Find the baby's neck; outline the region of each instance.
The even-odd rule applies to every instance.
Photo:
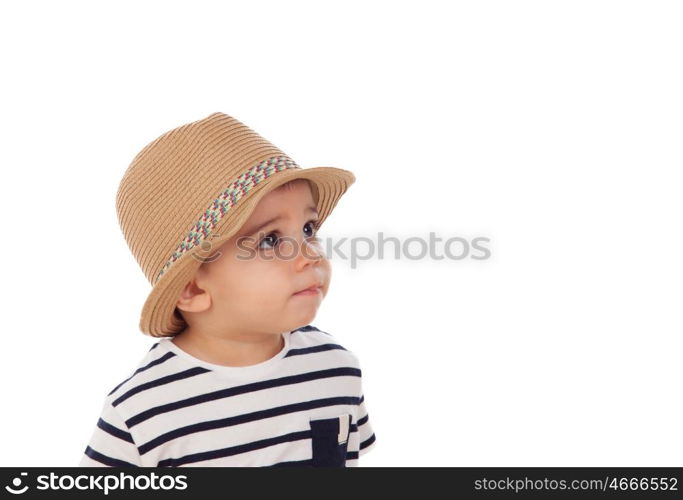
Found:
[[[173,338],[172,342],[178,347],[192,356],[212,364],[237,367],[254,365],[270,359],[279,353],[285,346],[282,334],[269,334],[257,337],[236,338],[218,337],[199,334],[188,328]]]

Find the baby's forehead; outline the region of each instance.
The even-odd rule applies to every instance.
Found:
[[[254,232],[260,227],[271,221],[280,220],[299,215],[306,217],[317,214],[318,210],[314,202],[311,189],[306,179],[298,179],[288,182],[272,190],[259,201],[247,219],[235,234],[250,234]]]
[[[310,181],[306,179],[302,179],[300,178],[291,180],[273,189],[273,192],[294,191],[300,190],[304,193],[312,193]]]
[[[256,205],[249,218],[252,220],[260,218],[271,217],[282,215],[311,206],[315,207],[313,192],[309,183],[306,179],[295,179],[277,187],[265,195]]]

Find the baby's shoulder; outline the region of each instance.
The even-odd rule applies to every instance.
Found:
[[[346,363],[359,369],[359,361],[355,354],[339,341],[333,334],[328,331],[320,329],[313,325],[307,325],[291,332],[290,350],[295,353],[302,352],[315,352],[328,351],[333,352],[338,356],[345,359]]]
[[[176,364],[173,362],[176,355],[168,350],[160,347],[163,341],[156,341],[137,364],[133,366],[126,377],[121,381],[109,392],[107,396],[115,406],[131,395],[145,384],[149,385],[152,381],[161,379],[174,373],[177,369]]]

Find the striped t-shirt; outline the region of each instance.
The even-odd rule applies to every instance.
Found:
[[[261,363],[239,367],[217,365],[195,358],[164,337],[155,343],[130,377],[113,389],[105,399],[101,415],[79,465],[85,467],[122,466],[159,467],[302,466],[358,466],[358,457],[374,447],[375,437],[365,404],[359,362],[355,355],[340,345],[333,336],[309,325],[283,334],[285,346],[277,355]]]

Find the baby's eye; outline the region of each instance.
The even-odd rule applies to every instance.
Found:
[[[259,242],[258,247],[260,249],[272,249],[279,243],[278,231],[271,233],[267,235]],[[314,237],[318,229],[317,225],[317,221],[308,221],[304,226],[304,232],[306,233],[306,237],[309,238]],[[267,246],[263,246],[264,242]]]
[[[271,233],[267,235],[259,242],[258,249],[270,248],[274,247],[277,243],[278,240],[277,233]],[[261,245],[265,242],[269,244],[272,244],[272,247],[264,247]]]
[[[315,235],[317,230],[317,221],[310,221],[305,224],[304,228],[309,227],[310,232],[311,233],[307,235],[307,237],[311,237]]]

